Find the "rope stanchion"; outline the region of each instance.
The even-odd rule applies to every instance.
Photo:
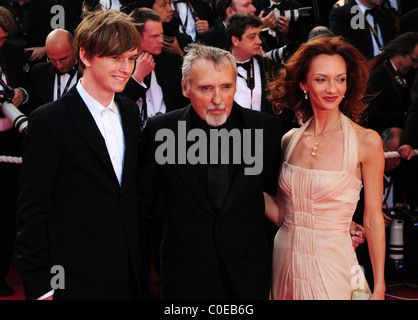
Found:
[[[392,151],[394,152],[386,152],[384,153],[385,159],[394,158],[399,158],[400,156],[398,152],[396,151]],[[418,149],[414,149],[413,151],[413,155],[415,156],[418,155]]]
[[[20,157],[8,156],[0,155],[0,164],[1,162],[8,163],[12,163],[21,164],[22,162],[22,158]]]

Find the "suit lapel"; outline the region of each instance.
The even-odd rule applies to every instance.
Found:
[[[195,173],[193,166],[187,163],[187,158],[186,160],[186,164],[178,164],[176,159],[175,169],[180,177],[183,181],[188,190],[194,197],[197,203],[199,203],[203,209],[212,215],[216,215],[207,197],[205,192],[202,188]],[[180,111],[175,117],[169,119],[172,121],[168,124],[168,128],[172,130],[175,134],[176,138],[176,145],[178,141],[178,127],[179,121],[186,121],[186,133],[190,132],[191,126],[191,116],[192,108],[190,105]],[[186,149],[192,144],[192,142],[188,142]]]
[[[221,212],[218,214],[223,214],[227,212],[234,203],[235,201],[239,200],[243,189],[251,182],[252,176],[244,174],[245,165],[242,163],[230,186],[230,188],[221,209]],[[243,121],[244,129],[249,129],[253,130],[257,128],[253,117],[249,116],[245,116],[247,112],[252,112],[252,111],[245,109],[241,107],[234,103],[234,108],[237,108],[239,110],[241,117]],[[241,138],[243,137],[243,133],[241,131]],[[254,141],[251,142],[254,144]]]
[[[99,161],[118,184],[119,183],[113,168],[105,143],[105,141],[98,128],[95,121],[83,100],[79,94],[75,85],[66,95],[70,99],[69,112],[74,115],[76,119],[75,119],[73,128],[86,143],[97,157]]]
[[[132,121],[130,116],[131,114],[125,105],[117,95],[115,95],[115,100],[119,108],[122,123],[122,127],[124,135],[125,143],[125,148],[121,187],[123,189],[127,187],[130,181],[134,176],[136,165],[137,158],[136,155],[137,141],[138,135],[137,135],[139,128],[135,128],[135,121]]]

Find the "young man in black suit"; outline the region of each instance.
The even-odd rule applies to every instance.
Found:
[[[75,85],[81,76],[78,70],[77,59],[73,49],[73,36],[69,31],[61,29],[56,29],[47,36],[46,43],[48,62],[40,62],[34,65],[30,70],[29,79],[30,77],[30,98],[29,102],[33,109],[49,102],[54,101],[65,95],[71,87]]]
[[[281,127],[274,116],[240,107],[234,101],[237,73],[235,58],[228,52],[217,48],[195,44],[184,57],[182,86],[184,94],[192,103],[185,108],[150,118],[144,130],[143,142],[140,146],[140,178],[141,184],[140,191],[141,207],[145,211],[152,207],[157,196],[161,196],[162,214],[164,218],[164,231],[160,250],[161,268],[161,299],[268,299],[271,267],[271,254],[265,221],[263,190],[275,193],[280,155]],[[202,147],[208,147],[211,131],[221,129],[230,132],[236,131],[245,140],[248,132],[253,140],[242,141],[243,146],[255,148],[256,131],[262,134],[257,141],[257,160],[252,164],[243,161],[244,154],[239,152],[232,157],[231,149],[237,146],[237,140],[228,145],[230,149],[222,150],[222,157],[230,155],[228,164],[217,165],[218,161],[203,161],[193,165],[193,141],[182,136],[182,127],[187,135],[199,132],[208,138],[208,144],[202,142]],[[164,164],[160,152],[164,146],[157,137],[167,131],[175,136],[171,142],[186,143],[184,151],[189,150],[186,161],[177,161]],[[168,156],[187,156],[178,145]],[[254,169],[258,172],[248,173],[247,169]],[[211,147],[207,154],[213,156]],[[219,168],[223,173],[215,173]],[[215,191],[223,191],[222,195]]]
[[[160,15],[147,8],[137,8],[132,11],[130,15],[135,22],[143,26],[139,28],[141,40],[139,44],[139,56],[134,74],[128,82],[123,93],[126,96],[137,102],[141,111],[141,120],[144,121],[148,118],[156,114],[168,112],[185,106],[190,102],[183,95],[181,89],[181,56],[167,51],[162,50],[163,38],[163,29]]]
[[[18,227],[16,251],[18,270],[28,299],[134,299],[139,297],[141,288],[140,274],[141,262],[136,179],[137,155],[137,139],[139,132],[139,115],[136,103],[116,93],[122,91],[133,71],[138,54],[139,35],[135,26],[126,14],[116,11],[97,12],[86,17],[77,28],[75,35],[75,48],[78,60],[85,73],[79,82],[62,98],[38,108],[31,114],[27,133],[24,140],[18,211]],[[53,279],[61,273],[59,281]]]
[[[368,60],[380,54],[382,48],[398,35],[395,26],[395,21],[391,14],[385,9],[379,7],[381,0],[349,0],[344,6],[332,9],[329,15],[329,28],[337,35],[341,35],[349,42],[357,48]],[[370,13],[366,15],[366,10],[370,10]]]

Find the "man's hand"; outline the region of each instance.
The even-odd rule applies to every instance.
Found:
[[[42,60],[46,55],[47,53],[45,45],[44,47],[32,47],[24,49],[26,51],[33,51],[29,58],[29,61],[33,62],[34,61]]]
[[[414,153],[412,148],[410,145],[404,144],[398,148],[398,152],[401,158],[403,159],[410,160],[414,155]]]
[[[208,21],[204,20],[200,20],[197,16],[196,18],[195,27],[196,33],[201,33],[209,29],[209,25]]]
[[[133,74],[134,79],[141,83],[143,82],[144,78],[154,70],[155,66],[154,58],[153,58],[152,54],[151,54],[147,52],[142,52],[144,53],[141,53],[137,60],[136,66],[135,70]]]
[[[184,53],[183,52],[179,45],[177,38],[176,39],[175,37],[173,42],[168,42],[164,41],[162,47],[164,50],[179,54],[181,56],[183,56]]]
[[[23,90],[19,88],[15,88],[14,91],[14,96],[12,100],[12,104],[17,107],[19,107],[21,105],[25,98],[25,94]]]
[[[279,33],[281,36],[285,36],[288,34],[289,30],[289,21],[286,17],[282,16],[280,16],[275,25],[276,29]]]
[[[276,26],[276,22],[277,22],[274,12],[275,11],[271,11],[266,17],[263,17],[264,13],[264,11],[261,11],[259,15],[259,17],[262,21],[262,25],[261,27],[262,29],[267,28],[272,28]]]
[[[365,231],[363,227],[357,224],[353,221],[352,221],[350,225],[350,233],[353,247],[356,248],[361,244],[365,242],[366,235]]]

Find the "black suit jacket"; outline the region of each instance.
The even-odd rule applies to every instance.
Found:
[[[200,171],[195,165],[185,164],[171,164],[157,165],[155,153],[161,142],[155,141],[155,136],[159,129],[171,130],[178,140],[183,141],[184,137],[179,136],[178,123],[185,120],[187,133],[190,129],[193,110],[191,106],[149,119],[145,128],[140,160],[140,177],[141,185],[140,196],[142,208],[146,208],[158,194],[163,195],[162,208],[165,222],[160,252],[161,258],[161,299],[218,299],[213,293],[223,286],[220,280],[222,276],[219,265],[223,263],[240,298],[245,299],[268,299],[271,273],[271,250],[265,224],[263,191],[275,193],[277,185],[277,174],[280,161],[280,141],[281,137],[280,126],[276,118],[267,114],[243,108],[233,104],[242,120],[245,129],[263,129],[263,150],[261,155],[264,170],[258,175],[244,175],[244,165],[240,166],[230,186],[229,192],[219,212],[215,212],[196,173]]]
[[[65,273],[65,289],[56,291],[53,298],[70,299],[126,299],[130,297],[130,286],[140,286],[139,273],[141,264],[136,181],[137,149],[137,139],[139,132],[138,107],[127,98],[116,95],[115,100],[119,107],[126,146],[124,161],[122,182],[120,186],[112,166],[104,140],[92,116],[74,86],[63,98],[36,109],[31,115],[27,133],[25,137],[18,206],[16,255],[18,270],[24,286],[27,299],[35,299],[51,290],[51,267],[55,265],[63,266]]]
[[[368,59],[373,58],[373,46],[372,37],[366,23],[364,29],[355,29],[351,28],[351,20],[355,17],[357,10],[353,13],[350,12],[353,6],[357,5],[354,0],[349,0],[344,6],[332,9],[329,15],[329,28],[337,35],[341,35],[349,42],[353,45]],[[379,26],[383,40],[383,46],[387,45],[390,41],[396,37],[397,33],[393,16],[385,9],[381,8],[377,8],[377,13],[374,18]]]
[[[54,93],[54,85],[56,70],[54,66],[49,62],[39,62],[33,66],[30,70],[29,78],[30,80],[30,100],[29,100],[31,111],[35,109],[40,106],[53,101]],[[77,72],[77,81],[80,77],[80,74]]]
[[[395,79],[391,75],[386,67],[382,63],[370,72],[370,76],[368,86],[368,91],[372,94],[376,94],[371,101],[366,111],[368,119],[368,126],[380,133],[385,129],[389,127],[394,127],[403,128],[405,119],[406,113],[410,104],[410,87],[411,83],[408,83],[408,87],[401,88]],[[388,68],[392,68],[390,62],[387,64]]]
[[[228,50],[228,44],[226,39],[225,26],[223,22],[221,22],[202,33],[198,34],[196,40],[201,43],[204,44],[211,46],[217,47],[223,49]]]
[[[169,52],[163,50],[160,55],[154,56],[155,65],[154,69],[158,84],[159,84],[162,90],[167,112],[184,107],[189,103],[189,100],[183,96],[181,84],[182,75],[181,74],[181,65],[182,63],[180,55]],[[138,83],[135,79],[131,78],[128,82],[122,94],[134,101],[136,101],[140,98],[144,98],[146,93],[146,89]]]

